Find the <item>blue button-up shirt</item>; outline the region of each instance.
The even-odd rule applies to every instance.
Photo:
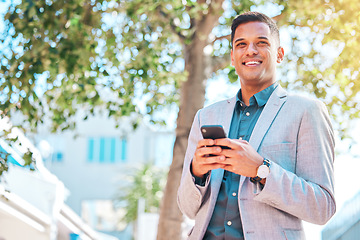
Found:
[[[213,214],[204,237],[204,239],[215,239],[238,240],[244,239],[241,217],[239,212],[238,199],[238,192],[240,179],[240,175],[231,172],[225,171]],[[237,95],[237,99],[233,114],[228,137],[232,139],[241,139],[249,141],[251,135],[257,121],[265,105],[273,91],[278,86],[278,82],[251,97],[248,106],[242,101],[241,88]]]

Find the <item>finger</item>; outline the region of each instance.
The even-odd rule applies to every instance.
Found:
[[[236,151],[235,151],[232,149],[227,149],[221,148],[221,155],[223,155],[227,158],[231,158],[236,157]]]
[[[196,157],[196,162],[203,165],[211,164],[220,162],[224,162],[226,159],[227,158],[223,155],[214,155],[206,154],[198,157]]]
[[[249,145],[249,142],[245,140],[241,139],[233,139],[233,145],[234,143],[236,147],[237,146],[241,148],[246,148],[247,145]]]
[[[210,164],[223,163],[226,159],[227,158],[223,155],[212,155],[214,156],[210,156],[206,158],[205,163],[206,164]]]
[[[225,166],[221,168],[224,169],[226,171],[241,175],[240,173],[235,170],[236,169],[230,166]]]
[[[220,163],[224,164],[228,167],[235,167],[241,165],[241,161],[239,161],[239,159],[231,157],[228,157],[225,155],[224,154],[225,160],[220,162]]]
[[[214,147],[203,147],[196,150],[195,155],[200,158],[208,158],[210,154],[211,155],[220,155],[220,154],[222,151],[221,147],[217,146],[212,146]]]
[[[214,144],[214,140],[212,139],[202,139],[198,141],[197,147],[198,149],[201,148],[208,146],[213,146]]]
[[[234,143],[232,141],[234,140],[227,138],[223,138],[219,139],[215,139],[214,141],[214,145],[216,145],[229,148],[232,149],[234,147]]]
[[[241,171],[240,168],[234,165],[229,164],[225,164],[222,168],[227,171],[234,172],[232,173],[240,174],[241,176],[241,172],[238,171]]]
[[[220,163],[215,163],[211,164],[207,164],[206,167],[208,170],[209,171],[216,169],[223,168],[227,165],[225,165]]]
[[[196,176],[203,176],[203,175],[211,170],[212,170],[224,167],[226,165],[219,163],[211,163],[201,164],[195,163],[193,160],[192,169],[192,173]]]

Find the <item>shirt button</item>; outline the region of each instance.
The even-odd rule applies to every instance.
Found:
[[[248,112],[246,112],[246,116],[250,116],[250,113]]]
[[[229,220],[227,223],[228,226],[231,226],[232,224],[231,220],[230,222]]]
[[[236,192],[233,192],[232,195],[233,196],[235,197],[237,195]]]

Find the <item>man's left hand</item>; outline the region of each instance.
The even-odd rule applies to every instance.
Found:
[[[263,163],[263,158],[247,141],[243,140],[225,138],[223,139],[215,139],[215,145],[226,146],[231,149],[223,149],[220,154],[223,155],[227,158],[222,163],[226,165],[222,169],[244,176],[249,177],[255,177],[257,174],[257,170],[259,166]]]

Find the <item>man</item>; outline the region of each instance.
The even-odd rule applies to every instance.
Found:
[[[325,224],[335,212],[333,177],[334,145],[333,130],[324,104],[317,100],[289,94],[277,84],[275,71],[276,63],[282,62],[284,51],[280,44],[278,28],[270,18],[260,13],[249,12],[240,15],[233,21],[231,39],[231,60],[240,79],[241,88],[235,98],[216,103],[197,112],[190,132],[182,177],[178,193],[178,203],[182,212],[196,222],[189,234],[189,239],[237,239],[256,240],[305,239],[302,220],[318,224]],[[229,138],[215,139],[203,139],[200,130],[201,125],[222,124]],[[230,147],[225,150],[219,146]]]

